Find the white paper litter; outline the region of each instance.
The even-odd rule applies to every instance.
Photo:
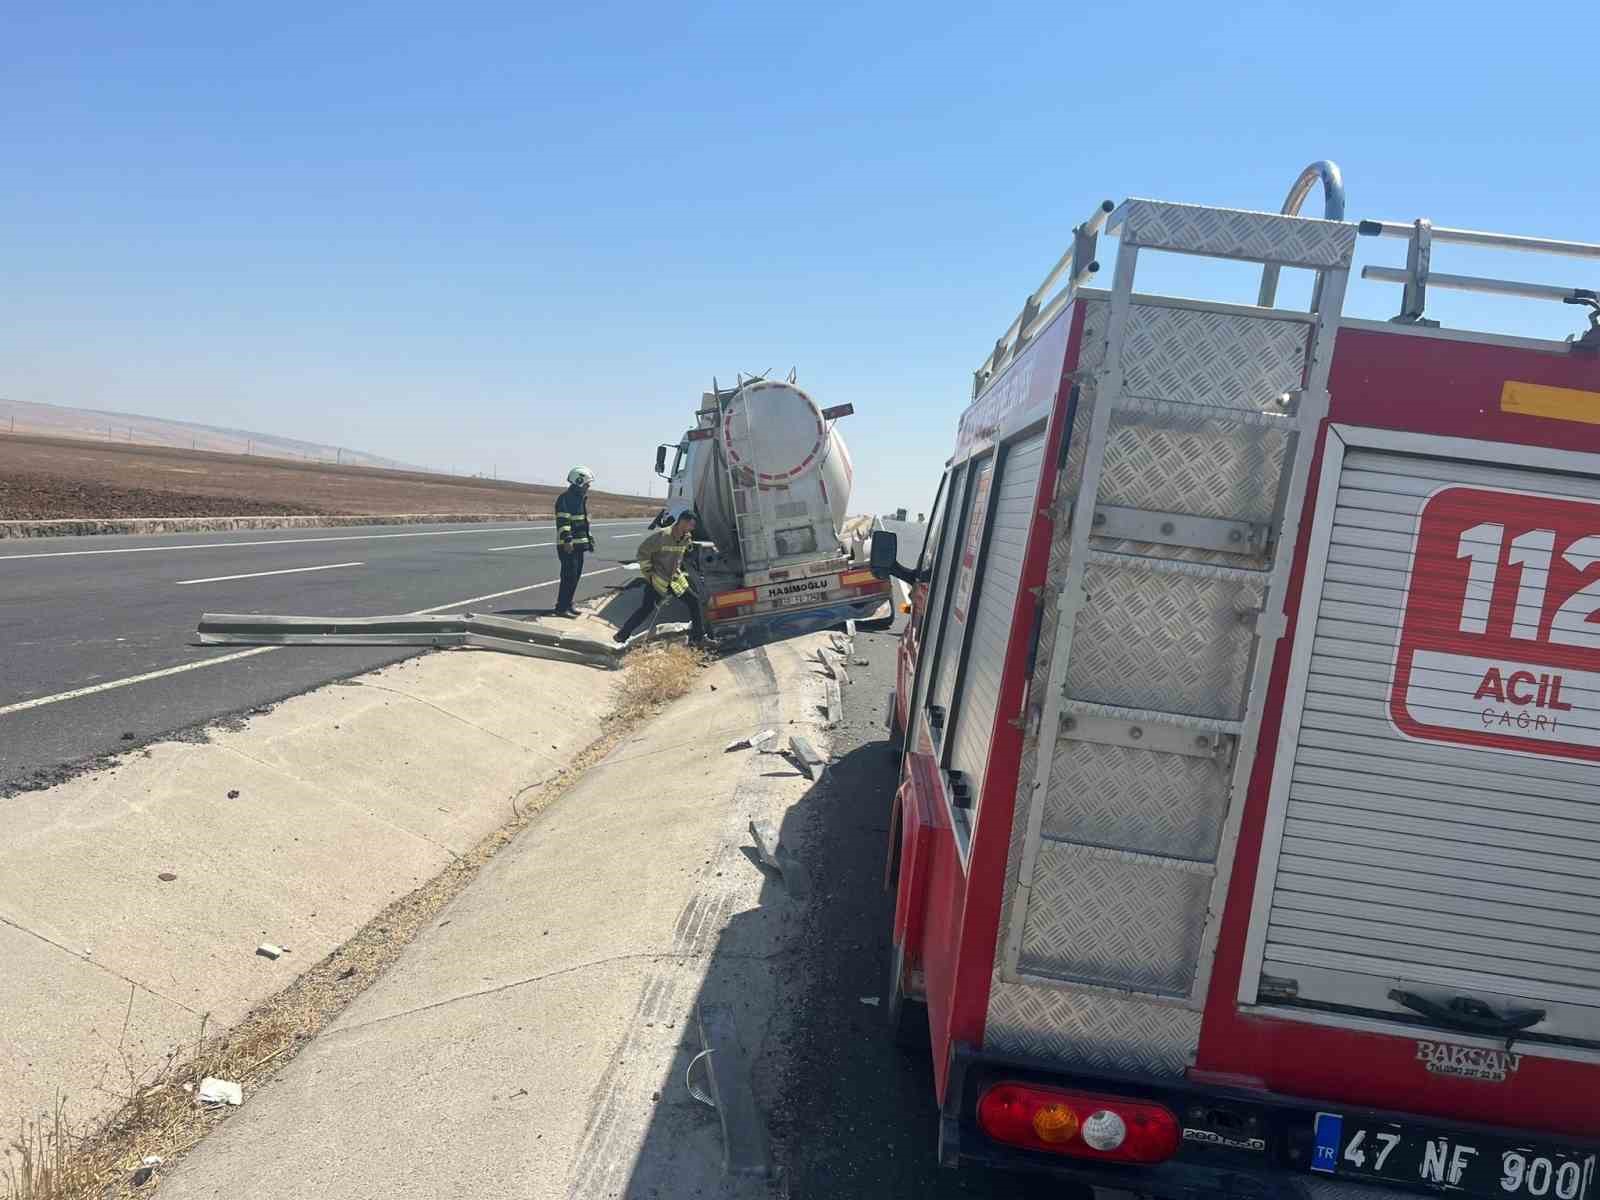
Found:
[[[242,1104],[242,1088],[238,1083],[207,1077],[201,1083],[197,1098],[201,1104],[225,1104],[237,1106]]]

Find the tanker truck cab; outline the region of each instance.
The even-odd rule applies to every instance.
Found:
[[[791,379],[740,378],[733,388],[714,387],[702,397],[695,424],[676,445],[658,446],[656,467],[668,484],[668,499],[655,524],[667,523],[687,507],[699,513],[702,542],[695,557],[708,626],[721,642],[792,636],[850,621],[892,623],[889,585],[873,574],[863,556],[864,542],[847,528],[846,513],[854,470],[836,421],[853,411],[852,406],[820,407]]]
[[[905,746],[886,847],[896,891],[884,1032],[919,1033],[938,1107],[938,1156],[946,1166],[1037,1170],[1071,1184],[1166,1198],[1600,1200],[1600,335],[1552,310],[1566,341],[1441,327],[1427,307],[1430,286],[1594,306],[1594,291],[1437,272],[1452,243],[1600,260],[1600,245],[1408,222],[1344,221],[1338,169],[1320,162],[1301,175],[1282,214],[1135,198],[1101,207],[977,370],[930,533],[929,580],[905,635]],[[1251,263],[1261,296],[1176,297],[1135,288],[1149,252]],[[1342,310],[1360,237],[1406,241],[1360,275],[1394,320],[1354,319]],[[1307,271],[1308,308],[1276,303],[1277,273]],[[1119,238],[1109,287],[1091,287],[1102,226]],[[1320,176],[1331,220],[1295,212]]]

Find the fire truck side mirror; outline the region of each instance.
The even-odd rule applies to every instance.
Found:
[[[668,449],[667,445],[658,445],[655,461],[655,473],[659,476],[665,477],[666,469],[666,461]]]
[[[896,533],[880,530],[872,534],[870,549],[870,569],[877,578],[884,579],[892,577],[898,564],[898,541]]]

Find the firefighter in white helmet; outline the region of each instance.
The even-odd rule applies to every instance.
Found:
[[[567,476],[569,488],[557,498],[555,505],[558,556],[560,563],[560,581],[555,616],[574,617],[578,615],[573,606],[576,587],[581,576],[584,555],[594,548],[587,508],[587,494],[594,478],[593,472],[585,466],[572,467]]]

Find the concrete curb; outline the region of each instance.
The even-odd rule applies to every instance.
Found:
[[[0,540],[9,539],[119,534],[138,535],[177,533],[417,524],[461,524],[503,522],[551,522],[553,513],[543,510],[536,513],[404,514],[273,516],[71,519],[20,521],[0,521]],[[593,520],[630,520],[594,513]],[[652,514],[641,514],[640,520]]]
[[[212,1028],[227,1028],[345,941],[390,903],[426,882],[504,823],[521,796],[553,777],[598,734],[599,716],[610,705],[616,676],[574,664],[496,654],[439,653],[417,658],[290,699],[240,725],[212,726],[205,740],[159,743],[123,755],[113,767],[1,802],[8,834],[0,849],[0,963],[0,1129],[47,1109],[58,1089],[71,1096],[74,1125],[92,1122],[116,1103],[100,1082],[144,1075],[175,1045],[194,1038],[202,1013]],[[291,948],[288,956],[273,962],[254,953],[263,941]]]
[[[804,829],[807,806],[840,802],[773,753],[727,751],[729,735],[781,727],[825,743],[816,710],[822,682],[809,668],[822,637],[814,635],[719,659],[663,714],[632,733],[535,821],[405,950],[398,962],[270,1082],[250,1090],[243,1109],[198,1146],[161,1185],[170,1200],[289,1195],[381,1200],[399,1196],[521,1196],[541,1200],[694,1195],[725,1200],[771,1200],[771,1169],[762,1101],[763,1078],[781,1078],[784,1049],[778,986],[807,904],[788,871],[806,851],[778,852],[781,873],[763,863],[751,827],[791,837]],[[716,1115],[701,1107],[690,1084],[715,1087]]]

